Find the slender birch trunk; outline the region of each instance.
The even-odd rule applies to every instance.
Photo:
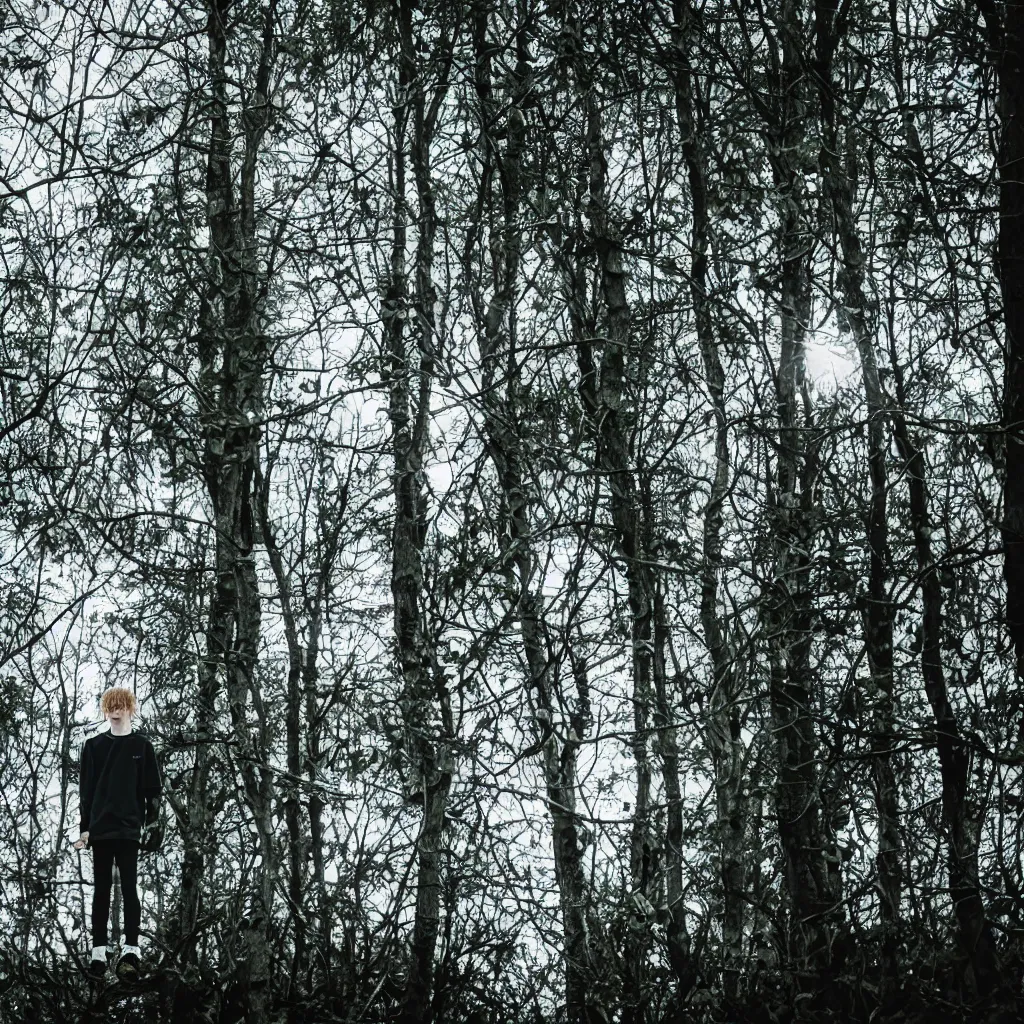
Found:
[[[975,987],[981,996],[1003,991],[1006,981],[981,891],[978,869],[979,810],[970,793],[970,768],[971,754],[949,698],[941,652],[944,620],[942,584],[932,547],[931,499],[925,453],[909,427],[906,391],[900,354],[893,349],[890,354],[896,391],[892,415],[895,438],[907,479],[910,509],[910,527],[914,540],[922,607],[921,632],[921,665],[925,689],[935,722],[935,744],[939,759],[944,829],[948,853],[949,882],[961,947],[970,960]],[[923,148],[905,86],[903,50],[894,0],[890,1],[890,17],[895,89],[902,112],[904,140],[920,186],[925,212],[938,236],[942,232]],[[1007,435],[1007,488],[1020,486],[1019,480],[1010,484],[1011,471],[1010,452],[1014,446]],[[1010,357],[1008,337],[1007,389],[1013,391],[1014,362]],[[1010,195],[1024,196],[1020,182],[1009,185]],[[1022,12],[1020,3],[1007,4],[1006,15]],[[1007,550],[1006,572],[1012,573],[1013,554]],[[1014,597],[1008,592],[1008,616],[1012,618]],[[956,268],[950,264],[946,270],[955,282]],[[989,17],[990,30],[1000,24]],[[1011,394],[1005,394],[1004,401],[1015,401]],[[1014,127],[1020,140],[1021,125]],[[1020,32],[1019,18],[1013,27]],[[1001,203],[1008,198],[1001,190]],[[891,331],[890,345],[896,345]]]
[[[266,340],[262,322],[263,286],[257,260],[255,191],[258,157],[271,114],[270,80],[275,60],[275,2],[264,8],[262,43],[252,94],[240,116],[242,158],[237,180],[232,164],[234,128],[228,96],[229,66],[227,49],[232,0],[208,0],[207,21],[210,87],[210,135],[206,181],[209,239],[209,287],[202,304],[199,336],[201,419],[204,438],[203,473],[213,512],[215,575],[206,631],[206,654],[199,667],[199,734],[190,797],[178,929],[186,959],[194,958],[196,933],[200,925],[202,883],[212,840],[214,802],[209,791],[215,699],[222,689],[227,696],[245,796],[258,830],[261,857],[252,895],[253,913],[241,937],[245,950],[239,966],[248,1017],[254,1023],[267,1020],[270,967],[269,931],[272,925],[277,866],[272,815],[273,781],[265,767],[269,746],[268,725],[255,675],[260,629],[260,602],[253,552],[253,477],[258,458],[259,421],[264,415]],[[262,724],[255,736],[249,728],[246,709],[251,698]]]
[[[287,780],[285,786],[284,812],[287,836],[288,877],[286,889],[294,941],[291,963],[289,994],[293,999],[297,994],[298,980],[307,960],[308,931],[304,895],[305,887],[308,840],[302,825],[299,784],[301,776],[301,725],[303,714],[301,695],[304,663],[310,652],[299,643],[293,616],[291,630],[286,626],[286,640],[288,647],[288,668],[286,680],[286,703],[285,716]],[[281,587],[278,567],[274,566],[274,574],[280,594]]]
[[[416,898],[409,968],[402,999],[401,1020],[406,1024],[427,1024],[432,1018],[434,956],[440,920],[440,842],[452,770],[449,740],[453,731],[450,707],[426,622],[422,557],[426,534],[427,501],[423,465],[429,449],[430,399],[435,363],[435,290],[433,280],[434,245],[437,223],[431,167],[431,147],[439,108],[446,91],[448,65],[437,80],[429,82],[416,54],[412,20],[414,0],[400,0],[397,7],[399,39],[398,90],[395,106],[394,188],[395,204],[390,276],[383,298],[382,318],[390,366],[387,377],[394,466],[395,515],[392,536],[392,589],[396,643],[401,682],[400,704],[404,723],[407,796],[423,806],[417,850]],[[416,239],[410,288],[407,260],[407,170],[411,168],[417,206],[415,218]],[[434,87],[428,104],[427,85]]]
[[[665,892],[681,893],[681,849],[668,847],[665,868],[659,862],[660,844],[654,834],[651,810],[652,711],[657,707],[656,665],[663,652],[656,652],[655,613],[659,581],[649,555],[651,520],[644,515],[633,446],[634,427],[638,411],[634,405],[641,369],[629,362],[633,348],[621,233],[609,210],[608,166],[599,88],[587,58],[573,42],[565,54],[584,119],[586,175],[581,174],[581,196],[589,226],[576,229],[596,256],[597,304],[592,304],[588,289],[588,268],[578,255],[563,249],[557,254],[566,288],[571,335],[579,367],[578,389],[587,427],[595,447],[595,466],[607,491],[614,534],[614,550],[624,564],[631,633],[630,655],[633,721],[631,743],[636,779],[629,866],[633,903],[644,909],[666,881]],[[627,962],[622,966],[624,1022],[639,1021],[643,1015],[643,978],[647,971],[646,936],[637,930],[627,939]],[[684,909],[678,898],[670,907],[670,954],[680,994],[693,983],[694,973],[683,920]],[[660,751],[663,777],[674,820],[681,803],[677,761],[671,731]],[[568,35],[580,41],[585,33],[574,8]],[[664,702],[656,713],[666,722],[672,718],[663,684]]]
[[[631,345],[628,302],[621,238],[608,212],[607,162],[601,112],[596,88],[591,84],[585,93],[586,139],[590,162],[589,195],[590,234],[596,250],[605,339],[600,348],[598,365],[593,361],[592,342],[584,341],[579,347],[581,362],[580,390],[595,438],[597,464],[606,482],[618,550],[625,563],[631,630],[633,729],[632,747],[636,773],[636,804],[630,850],[630,869],[634,891],[647,894],[653,885],[651,823],[650,710],[653,703],[652,670],[655,578],[648,559],[637,493],[631,436],[636,413],[626,392],[627,355]]]
[[[312,988],[316,971],[320,970],[329,987],[332,969],[331,910],[326,874],[324,811],[327,804],[321,795],[323,782],[320,769],[323,758],[323,737],[325,714],[319,692],[319,660],[324,619],[327,612],[331,577],[341,545],[341,530],[348,504],[349,487],[347,481],[338,488],[336,504],[327,502],[323,493],[318,496],[317,519],[322,548],[313,597],[307,610],[306,646],[301,655],[301,698],[304,706],[305,736],[301,759],[301,769],[308,785],[307,809],[310,832],[306,846],[311,861],[316,915],[315,946],[319,956],[306,965],[308,984]]]
[[[865,707],[871,709],[870,738],[873,789],[878,828],[878,845],[875,863],[879,881],[883,1002],[898,985],[898,949],[902,880],[898,790],[892,750],[895,736],[893,657],[894,614],[890,591],[892,575],[888,514],[888,454],[890,442],[887,416],[888,402],[882,387],[878,366],[876,329],[869,322],[870,301],[865,284],[865,258],[854,212],[858,140],[852,126],[847,126],[844,140],[840,136],[835,97],[845,86],[834,78],[833,56],[846,27],[835,23],[835,7],[826,0],[817,0],[816,17],[817,76],[821,101],[822,140],[819,159],[825,191],[830,205],[840,264],[837,280],[842,297],[841,320],[854,339],[859,356],[867,413],[868,462],[871,491],[867,527],[869,570],[863,633],[871,676],[865,687]]]
[[[722,564],[723,507],[730,488],[729,434],[725,396],[725,374],[719,354],[708,293],[709,254],[711,243],[708,203],[707,158],[701,137],[700,112],[695,93],[689,52],[695,41],[694,16],[687,0],[673,0],[673,19],[676,26],[672,66],[675,106],[692,205],[690,292],[698,342],[715,423],[715,470],[704,515],[700,618],[711,662],[712,682],[707,734],[714,767],[721,881],[723,895],[722,958],[726,999],[738,998],[743,950],[745,895],[744,839],[746,812],[744,790],[745,751],[740,728],[741,687],[720,606],[719,581]]]
[[[978,870],[978,840],[981,826],[970,793],[970,752],[950,701],[941,656],[943,625],[942,586],[932,548],[933,525],[930,514],[930,498],[924,452],[911,435],[905,412],[905,388],[898,353],[892,353],[896,398],[893,420],[896,442],[906,470],[910,502],[910,527],[913,533],[923,611],[921,623],[921,665],[926,693],[934,716],[935,742],[939,760],[944,830],[948,851],[949,886],[962,949],[971,961],[977,992],[982,996],[1000,991],[1006,983],[981,892]]]
[[[604,341],[597,362],[577,323],[576,338],[580,367],[580,393],[596,443],[596,461],[608,488],[616,551],[624,562],[630,613],[633,722],[632,748],[636,774],[636,801],[630,845],[630,873],[635,897],[649,898],[664,881],[669,917],[667,932],[669,958],[676,976],[678,998],[684,998],[698,977],[686,930],[683,900],[682,801],[674,711],[668,694],[664,645],[668,642],[667,623],[657,624],[660,586],[650,551],[655,512],[649,495],[645,498],[632,442],[636,418],[635,395],[643,389],[643,366],[631,365],[628,357],[633,350],[621,233],[609,215],[606,147],[597,88],[583,80],[589,167],[589,204],[590,234],[596,253]],[[664,862],[660,865],[651,817],[652,740],[659,756],[667,807]],[[627,1020],[641,1019],[643,1012],[639,1004],[626,1009]],[[658,732],[651,730],[652,710]],[[638,963],[631,970],[643,973]]]
[[[315,770],[319,754],[320,707],[316,692],[320,638],[328,583],[338,549],[340,529],[347,499],[347,487],[340,488],[340,501],[326,510],[327,497],[322,488],[317,497],[317,561],[311,568],[312,588],[297,599],[281,550],[278,546],[270,517],[269,476],[264,477],[257,466],[255,481],[259,524],[280,605],[288,653],[285,719],[287,778],[284,806],[288,845],[288,899],[294,938],[291,969],[291,984],[294,989],[302,975],[310,986],[314,965],[309,962],[308,952],[310,940],[314,943],[324,964],[329,956],[329,942],[322,933],[330,928],[325,894],[322,807]],[[313,861],[314,900],[321,934],[310,936],[309,903],[305,895],[308,878],[307,863]],[[301,791],[303,782],[308,784],[309,832],[303,824]]]
[[[547,619],[541,589],[544,574],[535,546],[533,527],[540,498],[529,478],[530,455],[517,429],[516,401],[522,387],[516,344],[516,292],[519,281],[522,240],[522,161],[526,125],[521,106],[526,98],[530,65],[525,4],[519,0],[520,28],[516,37],[516,69],[511,81],[507,114],[493,96],[488,12],[480,10],[475,17],[476,87],[481,109],[482,176],[480,205],[486,212],[493,291],[488,303],[480,292],[474,296],[481,348],[483,425],[487,452],[495,467],[506,510],[507,543],[502,558],[515,604],[529,677],[529,691],[538,733],[535,749],[540,754],[552,824],[552,845],[562,921],[566,1019],[571,1024],[587,1024],[608,1019],[597,997],[602,974],[590,938],[589,897],[583,862],[586,843],[577,812],[576,754],[591,722],[585,666],[573,664],[577,693],[574,712],[560,721],[563,703],[556,665],[563,642]],[[495,137],[502,118],[506,143],[502,148]]]
[[[332,967],[331,912],[326,876],[325,829],[323,820],[325,801],[320,795],[320,766],[323,756],[322,742],[324,718],[321,709],[318,691],[319,674],[318,660],[321,641],[322,615],[318,613],[309,627],[309,642],[303,658],[302,671],[302,697],[304,706],[306,734],[302,768],[309,787],[307,806],[310,830],[308,844],[312,864],[316,917],[315,946],[319,956],[306,965],[307,983],[312,989],[317,971],[321,971],[325,984],[330,985]]]
[[[664,861],[663,870],[668,918],[666,932],[669,960],[676,977],[676,995],[680,1001],[685,1000],[699,977],[699,953],[703,942],[698,943],[696,951],[692,951],[685,921],[686,909],[683,903],[684,883],[683,844],[683,806],[678,733],[674,723],[677,719],[676,707],[670,692],[666,658],[671,638],[666,605],[665,581],[656,577],[654,581],[652,678],[654,694],[655,749],[659,756],[666,803]],[[645,495],[649,522],[653,520],[653,502]]]
[[[578,390],[595,447],[595,463],[606,489],[615,536],[614,550],[624,563],[630,623],[631,702],[633,714],[631,745],[636,776],[635,803],[630,839],[629,869],[633,900],[642,907],[655,897],[661,881],[651,811],[651,711],[654,704],[654,626],[656,577],[651,565],[638,493],[632,441],[636,412],[627,389],[627,359],[632,343],[621,234],[608,211],[608,170],[598,86],[582,73],[577,80],[584,112],[589,171],[586,213],[590,222],[587,234],[596,254],[599,306],[594,315],[601,341],[585,336],[582,318],[576,315],[573,330],[580,374]],[[647,970],[646,936],[636,932],[627,939],[627,962],[623,965],[624,993],[623,1021],[629,1024],[643,1018],[643,978]],[[679,977],[689,985],[689,954],[681,925],[682,905],[676,905],[672,922],[672,961]],[[570,276],[571,305],[578,309],[586,308],[580,269]]]
[[[585,32],[576,5],[566,5],[565,64],[569,71],[566,87],[575,90],[584,118],[586,169],[580,171],[580,199],[590,228],[577,224],[578,241],[589,243],[596,255],[599,309],[592,309],[587,265],[578,254],[562,247],[557,255],[565,286],[571,335],[579,366],[578,390],[588,430],[595,444],[595,464],[608,488],[610,509],[616,535],[615,548],[625,564],[631,627],[631,662],[633,721],[632,751],[636,774],[635,805],[630,844],[630,876],[633,892],[648,899],[656,887],[654,845],[651,834],[650,710],[653,703],[652,658],[655,576],[647,563],[631,448],[631,434],[635,413],[625,392],[627,355],[631,343],[621,236],[608,212],[607,162],[599,94],[593,69],[578,45]]]
[[[805,337],[811,310],[810,277],[811,248],[802,156],[807,144],[808,85],[801,51],[803,0],[782,0],[778,43],[783,57],[775,104],[776,123],[769,147],[775,185],[780,196],[781,316],[781,350],[775,375],[780,439],[769,506],[773,527],[773,576],[765,591],[765,623],[769,647],[769,691],[777,760],[775,804],[786,869],[786,887],[790,905],[790,953],[822,969],[832,960],[832,934],[837,902],[825,856],[825,835],[821,815],[818,742],[815,730],[815,694],[810,662],[813,613],[810,573],[814,535],[812,516],[817,473],[816,450],[807,435],[813,424],[813,406],[805,376]]]
[[[1020,255],[1024,252],[1024,0],[979,0],[997,67],[999,137],[997,159],[999,186],[999,231],[996,258],[1001,289],[1005,335],[1003,406],[1002,414],[1005,431],[1005,474],[1003,484],[1003,520],[1001,527],[1004,546],[1004,573],[1007,589],[1006,608],[1007,628],[1016,653],[1018,679],[1024,676],[1024,264]]]

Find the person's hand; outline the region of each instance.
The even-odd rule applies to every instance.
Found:
[[[141,838],[140,845],[140,853],[154,853],[159,850],[162,842],[163,835],[163,831],[159,824],[154,823],[144,827]]]
[[[82,850],[88,846],[89,832],[87,831],[81,833],[80,838],[75,842],[74,847],[77,850]]]

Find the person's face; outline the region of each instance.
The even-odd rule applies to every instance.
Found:
[[[107,717],[111,724],[119,727],[127,724],[131,718],[130,712],[124,708],[116,708],[107,713]]]

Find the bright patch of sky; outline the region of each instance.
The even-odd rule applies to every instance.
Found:
[[[816,339],[812,336],[808,341],[805,350],[806,373],[819,391],[831,391],[858,370],[856,353],[834,340]]]

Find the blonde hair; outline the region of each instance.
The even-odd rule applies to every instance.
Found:
[[[116,686],[104,691],[101,700],[101,712],[105,716],[115,711],[126,711],[133,715],[137,712],[137,701],[134,693],[126,687]]]

